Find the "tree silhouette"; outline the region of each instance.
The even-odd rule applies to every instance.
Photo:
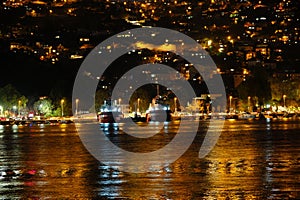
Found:
[[[18,108],[19,109],[26,107],[26,106],[28,99],[19,92],[13,85],[9,84],[1,88],[0,89],[0,104],[3,108],[3,110],[11,111],[13,108],[14,107]]]
[[[269,75],[268,74],[263,67],[257,65],[253,68],[251,76],[245,81],[240,84],[237,89],[239,94],[240,99],[244,100],[248,100],[247,99],[249,95],[252,99],[257,99],[258,102],[255,103],[257,103],[261,106],[270,101],[272,97],[271,92],[269,79]]]

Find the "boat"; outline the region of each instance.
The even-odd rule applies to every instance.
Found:
[[[110,124],[117,123],[121,122],[124,118],[124,116],[121,110],[121,107],[117,105],[114,105],[110,102],[112,101],[104,101],[104,104],[101,106],[100,111],[97,116],[98,122],[100,122],[100,124]]]
[[[14,121],[12,120],[4,120],[6,121],[2,120],[4,121],[0,121],[0,125],[5,125],[3,126],[8,125],[13,125],[14,123]]]
[[[226,119],[239,119],[239,116],[235,113],[228,113],[225,118]]]
[[[171,121],[172,117],[170,107],[169,105],[164,103],[164,99],[160,96],[159,95],[154,98],[153,99],[151,104],[150,104],[148,109],[146,113],[146,120],[147,122],[152,121],[158,122]]]
[[[255,119],[256,118],[256,114],[254,113],[246,112],[242,112],[244,113],[239,113],[238,115],[238,119]]]

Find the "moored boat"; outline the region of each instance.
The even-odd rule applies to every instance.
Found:
[[[122,112],[120,107],[116,105],[112,105],[110,101],[105,101],[103,105],[101,106],[100,111],[97,116],[98,121],[102,124],[105,123],[111,124],[113,123],[117,123],[121,122],[124,118],[124,116]]]
[[[147,109],[146,119],[148,122],[151,121],[162,122],[167,121],[171,121],[172,119],[172,117],[170,107],[169,105],[164,103],[163,99],[158,95],[153,99],[151,104],[150,105],[148,111]]]
[[[238,115],[238,119],[252,119],[256,118],[256,114],[255,113],[243,112],[244,113],[239,113]]]

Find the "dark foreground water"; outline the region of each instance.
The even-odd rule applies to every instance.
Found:
[[[93,158],[84,147],[76,131],[74,124],[62,125],[5,126],[0,126],[0,199],[7,199],[300,199],[300,120],[252,121],[229,121],[225,123],[224,130],[212,152],[202,160],[197,157],[203,136],[208,123],[202,122],[194,143],[182,157],[168,167],[156,172],[137,174],[133,174],[115,171],[102,164]],[[111,131],[108,135],[112,140],[125,141],[127,147],[142,151],[149,145],[142,142],[129,141],[125,134],[115,134],[119,131]],[[152,139],[150,146],[160,144],[164,141],[170,141],[175,134],[171,131],[176,129],[177,123],[171,123],[166,126],[165,131]]]

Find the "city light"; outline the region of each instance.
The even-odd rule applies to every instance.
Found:
[[[207,43],[208,46],[211,46],[212,44],[212,40],[208,40]]]

